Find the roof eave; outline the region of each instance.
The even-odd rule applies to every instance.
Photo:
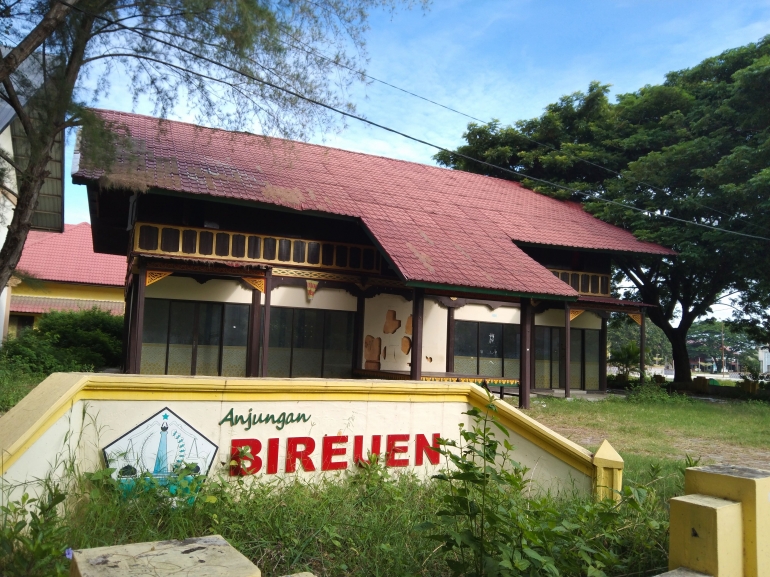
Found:
[[[577,301],[579,297],[566,294],[562,295],[500,290],[500,289],[481,288],[457,285],[453,285],[420,281],[407,281],[406,285],[411,288],[418,288],[431,289],[445,291],[456,291],[468,293],[473,293],[520,298],[531,298],[545,300],[572,301]]]

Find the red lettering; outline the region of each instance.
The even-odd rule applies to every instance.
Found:
[[[346,447],[335,448],[334,444],[347,443],[349,437],[345,436],[325,436],[322,441],[322,471],[333,470],[342,470],[347,468],[347,461],[340,461],[336,462],[331,459],[336,456],[341,456],[346,454]]]
[[[287,451],[285,469],[286,474],[296,472],[296,462],[299,458],[304,471],[309,472],[315,471],[315,467],[309,455],[315,450],[315,441],[310,437],[298,437],[287,439]],[[304,446],[302,450],[297,447],[300,445]]]
[[[231,442],[231,455],[230,476],[244,476],[257,473],[261,470],[262,464],[261,458],[257,456],[261,450],[262,446],[260,441],[256,439],[233,439]]]
[[[354,437],[354,443],[353,460],[354,464],[364,463],[369,464],[368,460],[363,457],[363,436],[358,435]],[[372,437],[371,454],[379,456],[381,449],[381,435],[373,435]]]
[[[439,448],[438,441],[441,435],[436,433],[432,437],[432,444],[429,444],[425,435],[421,434],[416,435],[416,447],[415,466],[419,466],[423,465],[423,458],[426,457],[431,464],[438,465],[440,461],[440,455],[435,449]]]
[[[276,474],[278,471],[278,464],[279,442],[279,438],[272,438],[268,440],[267,459],[266,474]]]
[[[390,467],[402,467],[410,465],[408,457],[397,459],[394,455],[408,452],[408,446],[397,446],[396,443],[403,443],[409,441],[410,435],[408,434],[387,435],[386,452],[388,456],[386,465]]]

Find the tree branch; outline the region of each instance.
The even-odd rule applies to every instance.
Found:
[[[14,87],[9,78],[5,78],[2,82],[5,89],[8,102],[14,110],[21,123],[28,137],[32,134],[33,129],[31,121],[29,117],[25,112],[23,106],[20,101]]]
[[[43,19],[23,40],[4,57],[0,66],[0,82],[4,82],[46,39],[64,20],[69,13],[73,5],[77,4],[78,0],[69,0],[69,3],[55,2]]]

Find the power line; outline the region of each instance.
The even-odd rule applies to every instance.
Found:
[[[300,47],[280,40],[278,41],[292,48],[298,49],[322,59],[336,66],[347,70],[373,81],[402,92],[472,120],[488,125],[491,121],[481,119],[396,85],[373,76],[361,70],[357,70],[323,54],[292,36],[287,31],[281,31],[286,35]],[[605,166],[575,155],[563,148],[558,148],[550,144],[541,142],[528,136],[521,131],[517,131],[519,136],[537,145],[565,154],[571,158],[607,172],[619,177],[667,194],[664,189],[646,182],[629,176]],[[745,223],[752,227],[764,230],[764,228],[748,221],[691,199],[689,201],[702,208]]]
[[[400,136],[407,139],[488,167],[505,172],[520,178],[525,178],[603,202],[641,213],[651,217],[657,217],[739,236],[761,240],[770,241],[770,238],[732,231],[711,225],[691,221],[667,215],[653,213],[648,210],[628,205],[542,179],[538,178],[459,153],[357,115],[337,108],[266,80],[259,78],[240,70],[162,39],[132,28],[105,16],[92,13],[61,0],[60,2],[78,11],[130,32],[180,51],[192,57],[216,66],[264,85],[284,92],[292,96],[341,115]]]

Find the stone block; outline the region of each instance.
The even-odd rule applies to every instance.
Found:
[[[717,577],[743,577],[742,532],[742,520],[741,503],[699,494],[694,494],[670,499],[670,536],[669,569],[685,568]]]
[[[686,469],[685,477],[685,494],[703,494],[738,502],[742,504],[744,567],[745,577],[770,577],[770,471],[766,471],[747,467],[724,465],[711,465]]]
[[[230,545],[221,535],[209,536],[189,539],[139,543],[124,545],[78,550],[74,551],[69,577],[129,577],[148,576],[158,577],[184,575],[188,577],[202,576],[211,577],[261,577],[261,571],[244,556]]]

